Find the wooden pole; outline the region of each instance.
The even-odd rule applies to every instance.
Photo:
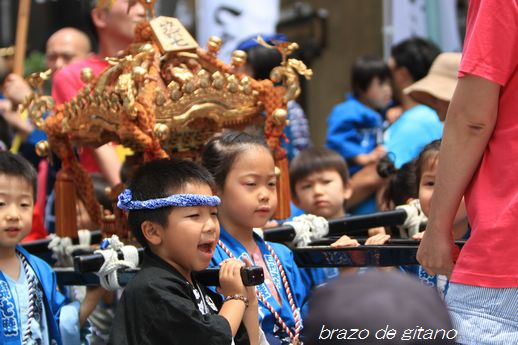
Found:
[[[30,0],[19,0],[19,4],[16,35],[14,63],[13,72],[18,75],[23,76],[24,72],[24,65],[26,49],[27,37],[29,20],[30,16]]]
[[[15,45],[14,58],[13,73],[23,77],[24,73],[24,67],[27,39],[28,28],[30,16],[30,0],[19,0],[16,36]],[[10,152],[17,153],[22,142],[21,134],[17,132],[12,142]],[[21,119],[25,121],[27,118],[27,112],[23,112],[21,115]]]

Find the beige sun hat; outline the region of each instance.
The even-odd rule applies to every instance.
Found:
[[[439,55],[437,57],[434,61],[427,75],[410,86],[404,89],[403,92],[417,99],[420,93],[425,93],[447,102],[451,101],[457,82],[457,75],[461,59],[461,53],[446,52]]]

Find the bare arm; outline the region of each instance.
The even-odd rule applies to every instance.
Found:
[[[376,164],[372,163],[364,167],[351,178],[351,182],[353,193],[351,198],[347,204],[348,208],[353,207],[359,204],[375,193],[379,188],[383,185],[384,181],[378,174],[376,170]]]
[[[245,265],[239,259],[227,259],[221,264],[219,277],[220,285],[219,292],[223,294],[226,297],[236,295],[247,296],[247,291],[242,282],[240,272],[240,268]],[[229,323],[231,329],[232,337],[235,337],[236,334],[245,314],[246,305],[243,301],[236,299],[232,299],[223,303],[223,304],[218,314],[226,318]]]
[[[249,305],[246,309],[244,313],[243,319],[243,323],[247,331],[250,341],[250,345],[255,345],[259,344],[260,335],[259,327],[258,302],[255,296],[255,287],[247,287],[247,295],[249,299]]]
[[[3,90],[5,97],[12,101],[16,105],[20,104],[32,91],[29,85],[22,76],[17,75],[13,73],[6,77],[4,85]]]
[[[94,150],[94,155],[103,176],[104,176],[111,186],[114,186],[121,182],[119,173],[122,165],[116,153],[115,148],[112,144],[106,144],[101,146]]]
[[[80,317],[79,315],[80,323],[81,328],[90,315],[94,310],[103,296],[108,292],[100,287],[95,288],[87,288],[86,296],[80,306]]]
[[[431,203],[429,222],[417,255],[418,260],[429,274],[451,274],[453,267],[452,251],[453,245],[453,237],[452,230],[454,219],[465,190],[472,178],[478,167],[489,140],[493,132],[497,117],[500,86],[483,78],[467,75],[459,80],[447,114],[434,191]]]

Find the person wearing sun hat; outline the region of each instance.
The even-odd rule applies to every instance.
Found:
[[[427,105],[437,111],[441,122],[445,120],[447,110],[457,84],[457,75],[461,59],[461,53],[451,52],[447,52],[439,55],[434,61],[427,75],[410,86],[406,88],[402,91],[420,103]]]

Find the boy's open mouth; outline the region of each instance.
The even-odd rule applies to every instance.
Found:
[[[209,254],[212,254],[215,248],[215,242],[211,241],[212,242],[206,242],[199,245],[198,244],[198,248],[201,252]]]

